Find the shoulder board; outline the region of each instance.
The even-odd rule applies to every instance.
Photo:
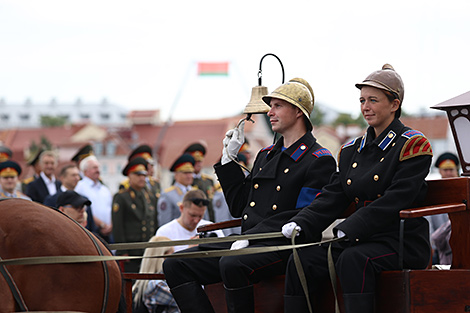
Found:
[[[421,131],[413,130],[409,130],[405,132],[401,135],[404,137],[408,138],[408,139],[414,136],[422,136],[424,137],[423,133],[419,132]]]
[[[176,186],[173,185],[169,187],[164,190],[165,193],[169,192],[177,188],[176,187]]]
[[[217,182],[214,187],[214,190],[217,191],[222,191],[222,188],[220,182]]]
[[[318,158],[322,157],[323,156],[332,156],[331,152],[327,149],[326,148],[322,148],[322,149],[317,150],[311,154]]]
[[[414,157],[424,155],[428,155],[433,156],[431,145],[427,138],[422,135],[416,134],[409,138],[403,146],[400,155],[399,161],[403,161]]]
[[[275,144],[271,145],[260,150],[260,152],[267,151],[273,150],[271,149],[275,146],[273,145]]]
[[[35,179],[34,176],[30,176],[32,177],[27,178],[22,181],[22,183],[27,185],[28,184],[30,183]]]
[[[341,148],[341,150],[348,147],[353,146],[358,138],[361,138],[359,137],[358,137],[354,139],[349,142],[344,144]]]
[[[120,194],[127,192],[129,190],[126,188],[120,188],[118,192]]]

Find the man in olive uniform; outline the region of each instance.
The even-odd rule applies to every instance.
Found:
[[[147,162],[147,170],[148,174],[146,180],[146,187],[148,191],[152,193],[156,196],[157,200],[160,196],[161,191],[161,187],[159,181],[154,177],[155,171],[155,162],[152,155],[152,150],[150,146],[144,144],[139,146],[132,151],[128,157],[128,161],[130,161],[137,157],[143,157]],[[127,178],[120,183],[119,189],[123,188],[126,189],[129,187],[129,179]]]
[[[186,148],[184,152],[192,155],[195,160],[193,179],[193,183],[192,185],[203,191],[210,202],[207,208],[205,218],[211,220],[209,221],[215,222],[215,218],[213,206],[212,201],[214,194],[214,181],[210,176],[205,174],[201,172],[206,151],[205,147],[199,143],[193,143]]]
[[[184,154],[177,158],[169,170],[174,173],[174,181],[173,185],[166,189],[164,191],[158,201],[158,215],[159,225],[165,224],[179,217],[180,213],[179,205],[182,203],[184,195],[190,190],[193,189],[192,182],[193,184],[193,178],[195,159],[189,154]]]
[[[312,202],[328,182],[332,173],[336,171],[336,163],[330,152],[321,146],[312,135],[312,126],[309,117],[313,109],[313,92],[310,86],[305,80],[297,78],[279,87],[268,96],[263,97],[269,111],[267,114],[270,119],[272,130],[282,135],[276,144],[262,149],[255,159],[252,172],[247,176],[239,165],[233,161],[245,140],[244,135],[244,122],[226,134],[221,162],[214,165],[215,170],[222,187],[230,212],[233,216],[242,218],[242,234],[254,234],[278,232],[284,223],[297,214],[303,207]],[[261,280],[285,273],[285,265],[292,251],[287,251],[205,258],[167,258],[164,263],[164,272],[172,293],[182,313],[197,312],[215,312],[201,285],[213,284],[222,281],[224,285],[228,313],[238,312],[249,313],[254,312],[254,302],[253,285]],[[284,237],[264,240],[239,240],[228,246],[224,244],[200,245],[183,251],[203,251],[208,248],[213,249],[275,246],[289,244],[289,240]]]
[[[158,227],[157,214],[156,208],[157,200],[154,194],[149,192],[146,187],[147,167],[147,161],[141,157],[137,157],[130,161],[123,170],[123,175],[128,176],[129,180],[129,188],[120,190],[113,198],[112,220],[113,228],[113,235],[116,243],[139,242],[147,242],[155,233]],[[125,272],[138,272],[141,260],[131,260],[124,263]],[[123,255],[139,256],[143,255],[144,250],[122,250],[117,253]]]
[[[18,182],[18,177],[21,173],[21,168],[18,163],[11,160],[8,160],[0,163],[0,199],[7,198],[19,198],[28,200],[32,200],[28,196],[17,190],[16,191],[16,187]]]

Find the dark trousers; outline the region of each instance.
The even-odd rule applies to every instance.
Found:
[[[398,270],[398,255],[393,249],[381,243],[370,242],[362,244],[350,246],[345,243],[334,244],[332,250],[332,254],[335,264],[336,272],[341,284],[342,289],[344,294],[349,294],[374,293],[377,273],[387,270]],[[308,283],[309,293],[315,293],[329,277],[327,252],[328,246],[315,246],[298,250],[301,261],[305,274]],[[291,296],[299,296],[304,295],[294,262],[292,255],[288,263],[286,273],[286,295]]]
[[[284,274],[287,262],[291,251],[287,251],[273,252],[247,255],[233,256],[228,256],[213,258],[170,258],[166,259],[163,265],[164,273],[167,281],[170,288],[174,288],[189,282],[196,282],[202,285],[207,285],[223,281],[226,288],[243,288],[266,278]],[[204,249],[197,247],[193,247],[180,252],[200,251],[204,251]],[[250,245],[251,248],[256,245]]]

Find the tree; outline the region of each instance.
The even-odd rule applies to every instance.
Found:
[[[64,126],[67,121],[67,117],[65,116],[55,116],[45,115],[41,115],[40,120],[41,126],[46,127],[51,127]]]
[[[318,126],[323,125],[325,113],[320,108],[318,105],[315,105],[313,109],[313,111],[310,117],[310,119],[312,123],[314,126]]]

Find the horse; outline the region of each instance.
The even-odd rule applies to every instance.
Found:
[[[21,265],[0,265],[0,313],[20,311],[72,311],[98,313],[115,313],[118,309],[121,296],[121,272],[116,261],[106,261],[83,263],[53,264]],[[111,252],[92,234],[66,215],[51,208],[35,202],[21,199],[5,199],[0,201],[0,260],[31,257],[54,256],[69,256],[94,255],[112,256]]]

